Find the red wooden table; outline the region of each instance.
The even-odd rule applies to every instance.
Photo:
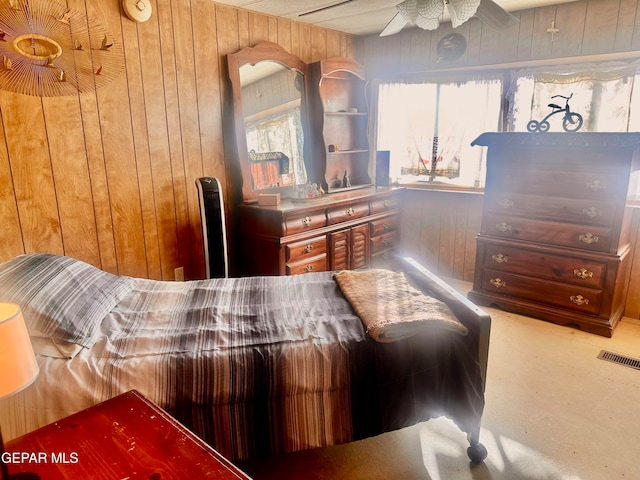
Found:
[[[190,480],[211,479],[221,480],[232,479],[250,480],[248,476],[156,405],[134,390],[82,411],[8,442],[2,460],[8,464],[9,473],[30,472],[38,474],[42,480],[79,479],[132,480],[136,479],[155,480],[180,479]]]

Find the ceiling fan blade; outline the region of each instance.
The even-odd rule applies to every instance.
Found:
[[[344,0],[337,3],[323,7],[306,12],[299,14],[298,17],[309,15],[323,11],[330,9],[349,3],[353,2],[355,0]]]
[[[508,12],[492,0],[481,0],[480,4],[477,9],[475,16],[495,30],[503,30],[519,23],[519,19]]]
[[[389,36],[400,32],[408,23],[406,19],[398,12],[388,23],[383,30],[379,35],[380,37]]]

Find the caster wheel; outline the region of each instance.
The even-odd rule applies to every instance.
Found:
[[[479,444],[472,445],[468,447],[467,452],[468,456],[473,463],[479,463],[483,461],[487,456],[487,449],[482,444],[478,443]]]

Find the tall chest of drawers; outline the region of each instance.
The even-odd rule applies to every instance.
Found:
[[[478,235],[474,282],[468,298],[481,305],[495,305],[506,310],[525,314],[561,324],[572,324],[586,331],[610,337],[623,314],[628,286],[630,261],[629,224],[632,210],[626,206],[631,175],[639,169],[640,133],[485,133],[476,139],[472,144],[488,147],[487,174],[481,231]]]

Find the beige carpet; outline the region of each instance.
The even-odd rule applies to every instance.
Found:
[[[602,349],[640,359],[640,322],[624,318],[610,339],[487,307],[493,322],[486,396],[486,403],[481,440],[489,452],[485,463],[472,465],[466,456],[467,438],[446,418],[435,419],[409,428],[350,444],[323,449],[311,450],[251,461],[240,465],[253,479],[329,479],[333,480],[374,479],[408,480],[415,479],[451,480],[464,479],[482,480],[551,479],[583,480],[640,479],[640,370],[596,359]],[[471,285],[451,282],[464,292]]]

